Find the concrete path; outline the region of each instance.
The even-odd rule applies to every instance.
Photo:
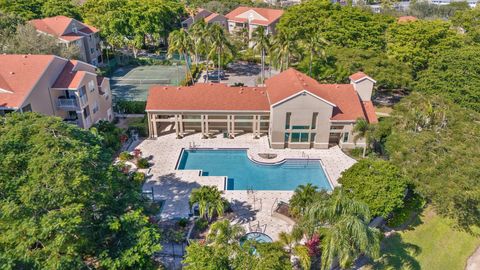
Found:
[[[480,269],[480,245],[476,250],[470,257],[467,262],[467,264],[465,268],[465,270],[476,270]]]

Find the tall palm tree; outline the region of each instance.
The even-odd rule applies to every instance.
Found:
[[[360,119],[357,119],[353,129],[353,133],[355,134],[353,139],[355,143],[361,138],[365,138],[365,145],[363,151],[363,157],[365,157],[367,148],[370,145],[372,137],[371,132],[372,134],[372,127],[368,122],[367,120],[363,118],[358,118]]]
[[[343,269],[350,267],[358,256],[362,254],[375,258],[379,256],[380,250],[380,234],[378,230],[367,226],[370,219],[370,213],[368,207],[365,203],[357,201],[347,197],[343,190],[337,189],[328,200],[319,200],[312,204],[306,212],[307,218],[317,223],[318,227],[323,227],[326,235],[322,241],[322,269],[330,269],[333,264],[338,261],[340,267]]]
[[[222,55],[235,52],[234,51],[233,46],[227,37],[225,31],[223,27],[217,24],[213,24],[215,25],[212,25],[210,30],[211,36],[211,54],[216,53],[218,58],[218,69],[220,72],[221,68],[221,59]]]
[[[319,188],[310,183],[309,183],[305,185],[300,185],[295,189],[294,193],[289,202],[291,213],[296,216],[300,216],[304,214],[304,212],[309,205],[314,201],[317,190]]]
[[[216,186],[203,186],[192,191],[189,202],[191,208],[197,202],[199,207],[200,216],[205,217],[210,222],[214,214],[221,215],[224,213],[225,207],[225,202],[221,195],[221,193]]]
[[[211,29],[211,25],[202,21],[196,23],[191,27],[190,32],[193,40],[195,55],[196,62],[198,65],[198,55],[203,55],[205,58],[205,63],[206,73],[208,74],[209,65],[212,47],[212,41],[213,39]],[[207,77],[207,83],[208,81],[208,75]]]
[[[312,76],[312,68],[313,58],[315,55],[319,55],[324,58],[325,58],[325,46],[329,44],[329,42],[320,35],[320,34],[316,32],[311,34],[304,44],[305,48],[308,50],[309,54],[309,76]]]
[[[169,57],[172,57],[174,53],[178,53],[182,58],[182,55],[184,59],[186,64],[186,74],[189,75],[192,81],[192,85],[194,83],[192,73],[191,75],[188,56],[190,52],[192,52],[193,47],[193,43],[191,38],[187,32],[183,29],[179,29],[171,32],[168,39],[169,46],[168,51]]]
[[[265,79],[265,61],[266,53],[270,48],[270,35],[266,33],[265,28],[261,26],[257,27],[253,33],[252,38],[252,40],[254,43],[253,49],[260,51],[261,55],[261,80],[262,84],[264,83]]]
[[[275,37],[273,44],[273,53],[277,55],[276,59],[280,60],[279,61],[280,70],[282,71],[286,69],[290,66],[291,57],[296,53],[297,49],[297,43],[292,34],[279,32]]]
[[[210,230],[207,236],[207,242],[216,245],[221,246],[230,244],[239,240],[238,239],[245,234],[245,229],[241,225],[237,224],[232,224],[227,220],[222,220],[216,222],[211,225]]]

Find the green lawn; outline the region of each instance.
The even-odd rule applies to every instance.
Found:
[[[480,238],[467,233],[452,229],[450,221],[435,214],[431,208],[427,208],[420,217],[418,221],[419,225],[415,226],[411,229],[392,236],[384,240],[383,253],[382,260],[374,265],[373,269],[436,269],[463,270],[466,262],[469,257],[480,243]],[[475,233],[479,233],[480,231],[476,229]]]

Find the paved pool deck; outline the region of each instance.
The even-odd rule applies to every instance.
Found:
[[[248,155],[253,159],[264,162],[278,162],[285,158],[320,159],[333,186],[338,186],[338,179],[343,171],[352,166],[356,161],[343,153],[339,147],[333,147],[329,149],[270,149],[267,136],[254,140],[252,134],[245,134],[232,139],[227,139],[220,136],[210,139],[202,139],[200,134],[194,134],[181,139],[176,139],[174,134],[168,134],[157,138],[144,140],[136,147],[141,149],[144,156],[152,156],[153,165],[149,177],[144,186],[144,191],[149,191],[153,188],[155,200],[165,200],[165,204],[162,210],[161,217],[165,219],[188,216],[189,212],[188,200],[192,189],[205,185],[216,185],[220,190],[224,190],[224,177],[214,176],[200,176],[199,170],[175,170],[180,155],[183,148],[248,148]],[[285,231],[289,232],[293,225],[282,219],[272,216],[273,207],[280,201],[288,202],[294,191],[266,191],[262,190],[250,192],[242,190],[225,190],[223,196],[231,203],[234,213],[230,217],[233,222],[242,224],[246,228],[247,232],[253,230],[261,230],[277,241],[279,232]],[[257,153],[266,153],[277,154],[277,158],[270,160],[262,159]]]

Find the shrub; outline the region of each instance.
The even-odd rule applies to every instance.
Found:
[[[195,226],[199,231],[203,231],[207,228],[208,224],[208,221],[207,220],[203,218],[200,218],[195,221]]]
[[[115,103],[115,110],[118,112],[128,114],[143,114],[145,113],[146,103],[145,101],[133,101],[121,100],[117,100]]]
[[[149,164],[148,159],[144,158],[139,158],[141,159],[138,159],[137,163],[137,167],[141,169],[145,169],[149,167]]]
[[[132,155],[130,155],[130,153],[126,151],[122,152],[119,155],[119,160],[124,162],[132,159]]]
[[[123,134],[123,130],[115,126],[115,124],[108,121],[100,121],[92,127],[90,129],[93,133],[101,137],[103,146],[113,152],[115,152],[119,150],[121,146],[120,138]]]
[[[137,183],[138,183],[142,184],[145,179],[145,174],[141,172],[135,172],[133,175],[133,181]]]
[[[128,129],[127,131],[129,135],[131,131],[134,130],[137,132],[140,137],[147,137],[148,135],[148,127],[147,118],[146,116],[143,118],[137,118],[131,122],[130,121]]]
[[[181,228],[185,228],[188,224],[188,219],[184,218],[181,219],[177,222],[178,226],[183,227]]]

